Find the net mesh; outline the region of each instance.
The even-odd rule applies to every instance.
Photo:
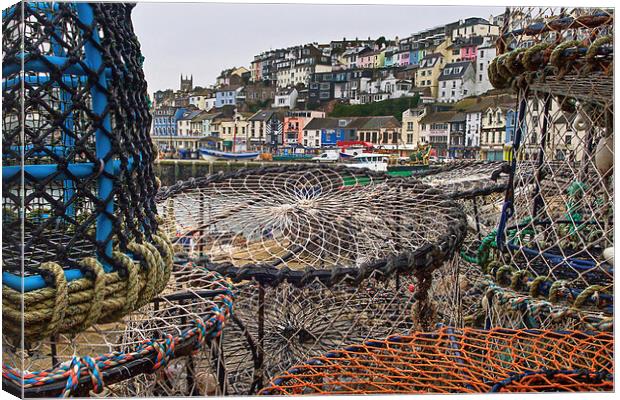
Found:
[[[21,274],[21,240],[14,230],[20,222],[20,206],[24,209],[25,246],[23,257],[26,274],[37,273],[36,266],[45,261],[56,261],[67,267],[78,267],[79,259],[96,254],[103,260],[106,256],[105,245],[113,239],[124,251],[130,241],[156,231],[154,197],[156,190],[152,163],[155,156],[148,135],[151,119],[148,109],[145,80],[141,67],[141,52],[129,19],[132,6],[123,4],[94,4],[83,7],[70,3],[34,3],[24,2],[3,11],[3,64],[6,72],[3,76],[3,227],[3,270]],[[105,214],[113,226],[110,237],[103,240],[94,236],[98,209],[107,211],[110,198],[115,204],[114,214]],[[101,175],[114,180],[114,190],[106,198],[102,198],[99,189]],[[99,66],[91,66],[86,62],[100,57]],[[107,151],[102,151],[98,141],[110,143]],[[21,164],[25,165],[23,183],[18,172]],[[111,105],[102,111],[98,105],[102,101]],[[111,168],[115,160],[120,169],[117,174]],[[80,167],[92,170],[83,175]]]
[[[365,171],[334,167],[287,166],[257,169],[191,180],[162,190],[159,200],[163,223],[177,250],[194,263],[220,272],[238,282],[235,321],[225,329],[223,345],[229,393],[242,394],[255,393],[274,374],[310,357],[342,345],[413,329],[424,329],[440,319],[447,320],[452,316],[431,297],[433,273],[448,267],[465,230],[465,221],[458,205],[435,189],[416,180],[407,180]]]
[[[512,8],[507,14],[505,31],[498,45],[499,55],[493,62],[489,75],[498,87],[511,86],[517,94],[519,111],[516,123],[516,131],[511,143],[514,155],[503,210],[497,230],[489,234],[488,239],[478,250],[478,262],[500,286],[509,286],[513,290],[527,292],[537,308],[556,308],[556,314],[576,316],[570,309],[579,309],[581,314],[575,321],[598,320],[609,330],[613,304],[613,98],[610,90],[613,86],[612,68],[613,50],[613,11],[608,9],[576,8]],[[497,323],[510,325],[511,314],[497,312]],[[492,288],[493,293],[503,292],[497,288]],[[502,296],[513,296],[504,291]]]
[[[383,175],[339,168],[314,168],[292,166],[265,168],[192,180],[167,188],[160,196],[161,212],[165,217],[165,229],[170,234],[179,238],[174,242],[185,248],[190,257],[202,257],[209,268],[245,279],[252,277],[273,283],[284,280],[304,285],[302,280],[317,277],[327,283],[340,280],[345,274],[361,280],[375,270],[407,269],[412,261],[430,265],[433,257],[440,257],[454,248],[463,226],[457,206],[437,191],[414,180],[390,179]],[[431,254],[432,244],[437,246],[437,256]]]
[[[61,334],[39,342],[31,347],[12,346],[9,340],[4,340],[3,361],[3,375],[5,388],[15,391],[19,385],[24,388],[26,397],[50,397],[60,395],[81,396],[98,393],[107,397],[161,396],[222,394],[223,390],[218,382],[218,358],[221,332],[232,314],[232,284],[216,273],[200,268],[188,269],[184,264],[177,264],[166,289],[150,303],[112,323],[96,325],[75,335]]]
[[[260,393],[264,395],[424,393],[476,393],[501,391],[518,392],[573,391],[613,391],[613,336],[608,333],[588,334],[574,331],[558,332],[549,331],[496,329],[489,330],[443,328],[432,333],[414,333],[408,336],[393,336],[383,340],[374,340],[330,352],[298,365],[274,378]]]
[[[164,287],[171,267],[172,257],[168,241],[159,235],[154,198],[158,187],[152,166],[155,155],[149,135],[151,121],[139,43],[133,31],[130,4],[97,4],[57,2],[23,2],[2,11],[3,39],[2,181],[3,329],[17,340],[23,335],[28,345],[57,333],[76,333],[96,323],[117,319],[148,301]]]

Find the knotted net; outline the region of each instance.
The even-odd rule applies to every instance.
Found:
[[[498,56],[489,67],[489,77],[497,88],[512,88],[517,95],[516,131],[508,144],[513,155],[509,172],[509,181],[498,226],[483,239],[470,261],[475,261],[490,278],[480,289],[484,296],[483,313],[487,325],[522,327],[589,329],[611,329],[613,302],[613,122],[613,10],[590,8],[534,8],[507,9],[503,32],[498,45]]]
[[[584,333],[575,331],[555,332],[551,331],[496,329],[491,330],[457,329],[445,327],[433,333],[415,333],[405,336],[392,336],[383,340],[374,340],[330,352],[300,364],[278,375],[259,393],[263,395],[382,394],[520,392],[573,391],[613,391],[613,336],[608,333]]]
[[[457,204],[444,196],[439,191],[417,181],[364,171],[334,167],[287,166],[256,169],[189,180],[163,190],[159,197],[160,211],[165,217],[164,225],[178,251],[185,254],[193,263],[221,273],[237,282],[236,323],[225,329],[223,346],[230,393],[254,393],[274,374],[304,359],[344,344],[427,326],[445,317],[446,310],[433,305],[428,296],[433,273],[452,257],[465,232],[465,220]]]

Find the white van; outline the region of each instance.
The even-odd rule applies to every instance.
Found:
[[[326,152],[312,158],[311,160],[317,162],[335,162],[339,160],[339,156],[338,152]]]

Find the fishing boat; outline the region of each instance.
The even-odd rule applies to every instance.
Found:
[[[201,158],[207,161],[226,160],[251,160],[256,158],[259,156],[259,152],[243,152],[237,153],[229,152],[225,152],[211,149],[201,148],[200,151]]]
[[[353,157],[352,162],[347,164],[348,167],[357,168],[365,168],[369,169],[373,171],[377,171],[386,172],[388,168],[389,157],[387,155],[378,153],[364,153]]]

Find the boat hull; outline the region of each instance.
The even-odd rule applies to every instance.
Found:
[[[208,149],[200,149],[200,154],[202,159],[207,161],[226,160],[250,160],[255,159],[259,156],[258,152],[232,153]]]

